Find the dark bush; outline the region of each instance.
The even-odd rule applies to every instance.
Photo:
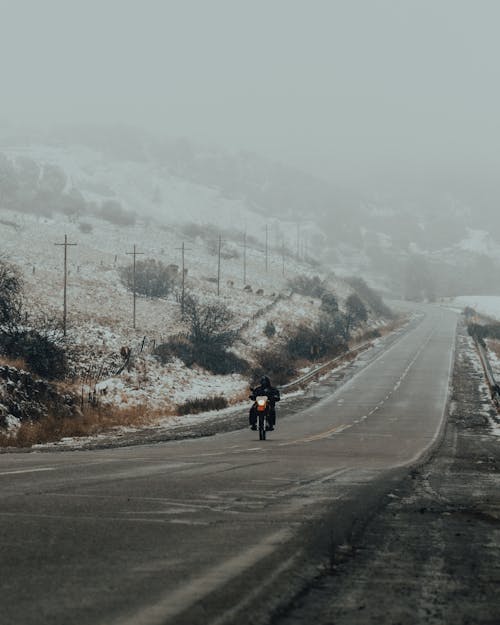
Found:
[[[360,297],[355,292],[346,298],[345,326],[345,336],[349,337],[351,330],[367,321],[368,315],[366,307]]]
[[[22,290],[23,286],[20,272],[15,266],[0,259],[0,325],[4,326],[18,323],[21,316],[22,298]]]
[[[330,315],[335,315],[339,310],[338,302],[336,297],[333,293],[329,292],[325,292],[321,297],[321,309],[325,314]]]
[[[315,331],[317,335],[320,347],[319,354],[320,357],[327,356],[334,356],[344,352],[348,349],[345,327],[345,316],[338,312],[336,315],[332,316],[323,315],[315,326]]]
[[[133,212],[125,210],[119,202],[115,200],[107,200],[102,203],[99,213],[99,216],[103,219],[113,224],[121,226],[133,226],[136,222],[136,217]]]
[[[212,397],[201,398],[197,398],[193,400],[188,400],[181,404],[177,405],[177,411],[179,415],[195,414],[212,410],[220,410],[228,406],[227,400],[222,396],[210,396]]]
[[[367,284],[362,278],[356,277],[351,277],[346,279],[346,282],[352,287],[362,300],[365,305],[376,315],[388,318],[392,318],[394,315],[390,308],[384,303],[382,297],[371,288]]]
[[[302,359],[315,360],[319,355],[319,337],[313,329],[305,325],[299,325],[288,337],[286,343],[286,350],[291,359]]]
[[[203,358],[198,358],[197,361],[200,365],[214,373],[224,375],[236,373],[244,374],[248,372],[249,366],[247,361],[239,357],[231,351],[225,351],[219,352],[215,351],[211,353],[207,352]]]
[[[227,349],[233,344],[236,334],[231,326],[233,315],[222,303],[208,304],[203,304],[191,296],[186,296],[184,305],[185,318],[188,328],[186,334],[173,337],[166,343],[158,346],[154,352],[162,362],[167,362],[174,357],[180,358],[188,367],[196,364],[216,374],[244,373],[248,371],[248,363]]]
[[[252,370],[252,374],[255,379],[259,379],[263,374],[268,375],[271,379],[272,383],[277,385],[284,384],[292,379],[297,372],[290,357],[283,346],[272,350],[264,349],[259,351],[254,354],[254,359],[257,364],[256,368]]]
[[[343,324],[343,315],[338,315],[332,317],[324,315],[313,327],[301,325],[292,332],[288,337],[285,345],[286,351],[291,359],[306,359],[312,361],[328,356],[332,356],[341,353],[347,349],[347,345],[345,335],[345,328]]]
[[[184,304],[185,319],[188,325],[188,337],[192,344],[196,352],[202,353],[205,351],[216,352],[220,352],[224,351],[232,345],[236,337],[236,332],[232,329],[233,315],[226,306],[219,302],[213,303],[201,303],[195,298],[191,296],[186,296]]]
[[[178,336],[171,339],[166,343],[157,346],[154,353],[160,360],[164,364],[170,361],[175,357],[183,361],[186,366],[191,367],[196,364],[215,374],[219,374],[223,375],[235,373],[246,373],[248,370],[248,363],[231,352],[219,348],[215,346],[207,346],[205,349],[196,351],[193,345],[186,337]]]
[[[164,365],[169,362],[174,358],[178,358],[184,362],[189,367],[195,363],[193,351],[193,347],[190,341],[184,336],[178,335],[172,337],[165,343],[159,345],[155,348],[154,353]]]
[[[207,242],[212,248],[215,253],[219,235],[226,241],[241,241],[242,236],[242,232],[235,228],[220,228],[211,224],[203,224],[190,222],[182,225],[181,230],[184,235],[190,238],[194,239],[198,237]],[[254,235],[246,234],[246,245],[257,246],[259,241]],[[239,257],[239,253],[235,250],[234,251]]]
[[[89,234],[93,231],[93,227],[90,223],[84,222],[80,222],[78,226],[78,227],[81,232],[85,234]]]
[[[317,276],[309,277],[305,275],[300,275],[288,281],[288,285],[291,290],[296,293],[307,296],[321,298],[327,290],[324,281]]]
[[[178,282],[179,278],[178,265],[166,265],[159,261],[149,259],[142,261],[137,261],[135,271],[135,285],[136,293],[149,297],[156,298],[166,297],[172,290]],[[133,265],[131,264],[118,270],[122,282],[128,289],[132,290],[134,282]]]
[[[273,322],[272,321],[268,321],[264,329],[264,334],[269,338],[273,337],[276,333],[276,328]]]
[[[475,309],[469,306],[466,306],[463,311],[463,313],[466,319],[471,319],[476,316],[476,312]]]
[[[483,341],[487,338],[495,339],[500,341],[500,323],[486,324],[469,323],[467,326],[468,332],[470,336],[478,340]]]
[[[66,353],[64,347],[51,338],[32,329],[26,330],[17,329],[0,335],[0,349],[6,355],[12,358],[20,358],[24,360],[31,371],[47,379],[60,379],[64,377],[67,371],[67,364]]]
[[[38,186],[42,192],[46,192],[56,197],[62,195],[66,186],[67,178],[65,173],[59,166],[45,163],[43,167],[41,178],[38,182]]]

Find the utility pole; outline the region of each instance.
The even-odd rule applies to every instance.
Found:
[[[129,255],[133,255],[133,328],[136,328],[136,255],[140,255],[144,254],[136,251],[136,246],[134,243],[133,252],[127,253],[125,254]]]
[[[76,243],[68,243],[66,233],[65,236],[64,243],[56,243],[53,245],[60,246],[64,246],[64,279],[63,302],[63,334],[66,338],[67,328],[67,250],[68,246],[76,246]]]
[[[266,228],[265,247],[265,262],[266,274],[269,270],[269,229],[268,224],[266,224]]]
[[[247,236],[246,229],[243,233],[243,240],[242,244],[238,244],[238,246],[243,248],[243,286],[247,285],[246,284],[247,276],[247,250],[248,246],[247,241]]]
[[[184,242],[182,242],[182,246],[179,248],[175,248],[181,250],[182,258],[182,274],[181,307],[181,314],[184,319],[184,315],[185,287],[185,251],[190,251],[192,248],[186,248]]]
[[[243,286],[246,286],[246,276],[247,264],[246,253],[247,249],[246,230],[243,235]]]
[[[297,258],[299,261],[300,257],[300,223],[297,223]]]
[[[285,273],[285,241],[283,237],[282,242],[282,274],[284,277]]]
[[[220,294],[220,284],[221,264],[221,247],[222,243],[221,236],[219,233],[218,242],[218,263],[217,284],[217,296],[221,295]]]

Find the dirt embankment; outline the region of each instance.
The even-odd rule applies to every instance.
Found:
[[[314,587],[291,607],[287,614],[274,621],[272,625],[290,625],[313,622],[319,625],[408,624],[445,625],[499,625],[500,617],[500,438],[493,430],[499,421],[488,396],[477,356],[462,327],[459,332],[448,422],[443,442],[431,460],[411,472],[401,486],[388,497],[386,506],[371,522],[362,536],[351,545],[343,545],[336,555],[330,574],[322,577]]]

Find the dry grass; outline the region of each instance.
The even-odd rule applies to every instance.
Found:
[[[65,438],[93,436],[108,432],[119,427],[137,427],[154,424],[161,418],[174,413],[168,411],[150,410],[146,407],[138,406],[131,408],[120,409],[115,407],[103,406],[93,407],[88,405],[81,416],[69,418],[58,418],[51,415],[36,422],[24,422],[13,433],[0,433],[0,447],[30,447],[34,445],[55,442]]]
[[[28,370],[24,359],[19,358],[15,359],[10,358],[6,356],[2,355],[0,358],[0,366],[6,366],[13,367],[19,369]]]
[[[177,411],[179,415],[186,415],[215,410],[220,410],[229,406],[227,401],[223,396],[217,395],[219,396],[213,396],[202,398],[197,398],[189,400],[177,405]]]

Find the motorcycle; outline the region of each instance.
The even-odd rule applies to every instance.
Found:
[[[270,404],[269,400],[267,396],[257,396],[254,405],[256,409],[257,413],[257,423],[259,434],[259,440],[266,440],[266,427],[268,424],[268,420],[270,408]]]

